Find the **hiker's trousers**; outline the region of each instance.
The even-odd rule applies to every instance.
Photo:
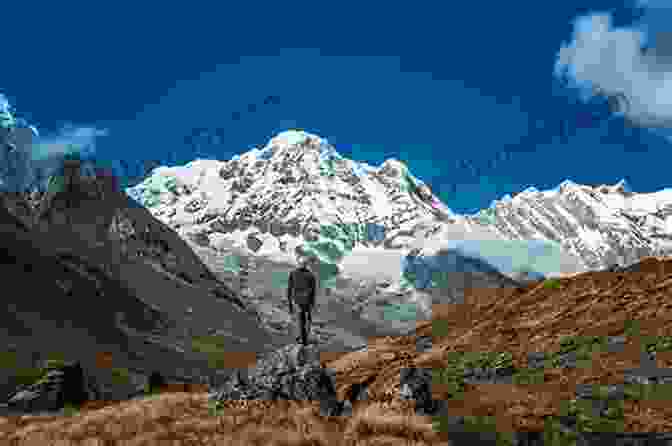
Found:
[[[309,335],[312,323],[312,313],[313,307],[309,305],[298,304],[298,315],[299,335],[303,344],[308,344],[308,335]]]

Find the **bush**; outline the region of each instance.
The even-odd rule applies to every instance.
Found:
[[[543,283],[543,287],[546,289],[559,289],[561,288],[561,284],[559,280],[557,279],[548,279]]]
[[[117,384],[122,385],[126,385],[131,383],[131,379],[129,370],[125,368],[112,368],[111,372],[112,374],[112,380]]]
[[[193,350],[208,355],[208,361],[211,367],[220,369],[226,367],[225,357],[227,352],[225,344],[225,339],[220,336],[209,335],[211,336],[200,336],[192,338],[191,344]]]
[[[25,367],[21,368],[17,368],[14,373],[14,380],[20,385],[29,385],[34,383],[38,380],[44,376],[44,370],[40,368],[34,367]]]
[[[77,406],[70,403],[66,403],[63,409],[63,413],[65,417],[71,417],[76,415],[79,413],[79,409]]]

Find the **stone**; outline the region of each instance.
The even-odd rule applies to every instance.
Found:
[[[143,396],[149,392],[208,392],[207,378],[197,376],[172,378],[170,383],[164,374],[155,370],[148,375],[138,372],[129,373],[129,382],[121,383],[115,379],[113,369],[97,367],[104,364],[97,360],[96,367],[84,368],[79,361],[72,361],[52,367],[42,377],[32,384],[21,386],[9,394],[4,403],[0,403],[0,416],[29,414],[58,415],[64,407],[71,405],[77,407],[92,407],[98,404],[108,404],[114,401],[124,401]]]
[[[246,245],[248,249],[255,253],[260,249],[263,244],[263,241],[255,234],[251,234],[247,237],[246,241]]]
[[[418,336],[416,342],[416,350],[418,353],[422,353],[431,350],[432,346],[432,337],[430,336]]]
[[[36,382],[20,389],[10,396],[7,402],[8,408],[30,413],[35,412],[54,411],[63,408],[66,404],[79,405],[89,399],[97,398],[99,392],[92,383],[86,379],[84,371],[80,363],[74,362],[50,370]]]
[[[151,392],[159,389],[166,385],[166,381],[162,374],[157,371],[153,371],[150,375],[148,379],[148,390]]]
[[[400,375],[400,395],[402,399],[415,400],[416,414],[421,415],[437,415],[444,409],[446,405],[444,400],[433,400],[431,389],[432,376],[431,369],[410,367],[402,369]]]
[[[256,367],[246,373],[241,370],[231,375],[230,379],[217,391],[210,397],[216,401],[239,399],[247,400],[252,399],[287,400],[320,401],[322,415],[333,416],[342,415],[344,404],[337,399],[334,378],[333,374],[320,364],[320,353],[316,345],[305,346],[298,344],[291,344],[283,348],[270,353],[258,360]]]

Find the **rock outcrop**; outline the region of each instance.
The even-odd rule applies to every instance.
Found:
[[[332,374],[320,363],[320,352],[317,346],[312,345],[308,346],[293,344],[269,354],[258,361],[256,366],[248,373],[239,371],[212,396],[213,400],[225,406],[227,400],[278,400],[282,399],[289,400],[319,401],[325,415],[341,415],[343,411],[343,403],[337,401],[335,387]]]
[[[24,413],[30,413],[56,411],[67,405],[78,406],[88,400],[100,398],[100,392],[93,384],[86,379],[81,363],[73,362],[47,371],[44,376],[36,382],[21,389],[14,393],[7,399],[6,410]]]
[[[215,330],[219,355],[229,353],[234,357],[247,357],[246,364],[256,352],[270,351],[287,342],[289,336],[268,333],[259,318],[232,289],[220,282],[181,237],[122,192],[113,188],[114,180],[101,174],[98,178],[78,177],[75,161],[66,171],[69,187],[58,188],[41,195],[10,192],[0,194],[0,272],[7,288],[22,292],[3,294],[3,305],[0,311],[0,338],[4,343],[17,345],[17,364],[0,369],[0,395],[4,396],[16,389],[18,372],[34,368],[31,355],[46,356],[53,351],[68,360],[81,362],[87,370],[92,370],[94,359],[99,352],[111,352],[116,369],[126,369],[145,376],[155,369],[178,381],[197,383],[231,371],[213,369],[209,351],[199,350],[192,339],[207,338]],[[114,397],[125,398],[124,393],[112,392]],[[233,369],[241,362],[234,359],[230,362]]]

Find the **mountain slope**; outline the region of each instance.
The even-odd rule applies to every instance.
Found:
[[[624,182],[611,186],[585,186],[566,181],[553,190],[540,192],[533,188],[495,202],[491,207],[473,215],[456,215],[399,161],[391,159],[376,168],[344,158],[324,139],[304,132],[287,131],[271,139],[265,147],[249,151],[228,161],[197,160],[185,166],[156,169],[150,177],[127,192],[168,225],[196,243],[226,250],[230,253],[250,252],[247,247],[252,239],[257,254],[293,264],[296,253],[315,254],[325,266],[323,285],[330,286],[344,259],[358,249],[366,247],[398,252],[400,262],[409,249],[431,245],[430,253],[449,241],[471,240],[480,247],[471,250],[471,254],[489,249],[488,262],[516,251],[517,258],[507,266],[497,266],[503,273],[515,279],[526,272],[538,277],[606,268],[614,264],[629,264],[644,256],[664,254],[670,250],[672,195],[669,190],[646,194],[632,193]],[[432,256],[427,251],[420,256]]]
[[[414,335],[369,338],[368,348],[357,352],[325,355],[319,359],[334,372],[338,398],[344,398],[355,388],[361,388],[364,398],[353,403],[353,416],[321,417],[319,401],[225,401],[222,412],[213,417],[208,405],[208,394],[174,394],[124,402],[108,408],[86,411],[69,418],[26,419],[10,420],[0,426],[0,436],[26,445],[38,431],[66,440],[87,436],[115,440],[141,432],[145,440],[159,442],[170,432],[170,440],[186,442],[198,438],[203,443],[228,440],[241,443],[269,443],[278,438],[289,438],[298,444],[309,441],[320,445],[363,444],[383,438],[390,444],[408,444],[411,438],[419,445],[470,445],[498,433],[519,446],[549,444],[543,433],[554,433],[554,438],[582,444],[667,444],[672,423],[664,383],[670,383],[672,324],[669,316],[672,266],[669,260],[647,258],[625,273],[590,272],[559,280],[553,288],[536,282],[523,288],[470,290],[463,305],[436,305],[431,321],[418,321]],[[424,370],[432,385],[425,390],[444,406],[443,417],[432,418],[415,413],[415,403],[406,399],[402,376],[409,376],[408,370]],[[419,350],[420,341],[428,348]]]
[[[375,224],[383,227],[386,232],[401,227],[404,221],[431,218],[439,213],[447,218],[452,213],[446,208],[435,209],[420,199],[416,192],[415,184],[419,181],[411,176],[404,164],[395,160],[388,160],[379,170],[343,158],[323,139],[301,132],[286,132],[272,139],[264,149],[255,149],[229,161],[197,160],[184,167],[156,169],[150,179],[127,191],[130,195],[174,226],[193,224],[215,226],[222,233],[232,232],[237,228],[248,228],[253,225],[279,239],[286,235],[293,237],[305,236],[327,224]],[[365,243],[373,240],[361,240]]]
[[[594,270],[607,268],[611,265],[629,265],[646,256],[666,255],[671,252],[672,226],[672,190],[668,189],[646,194],[632,192],[624,180],[614,185],[589,186],[566,181],[550,191],[538,191],[531,187],[512,198],[507,197],[494,203],[490,208],[468,218],[469,223],[486,226],[502,237],[509,239],[542,238],[559,243],[563,249],[576,255],[586,269]]]
[[[122,367],[145,375],[156,368],[172,379],[198,381],[223,373],[229,373],[231,369],[214,370],[210,355],[195,348],[194,339],[215,333],[221,349],[230,355],[227,367],[237,367],[254,362],[256,354],[290,342],[289,336],[270,335],[255,314],[248,312],[244,303],[233,291],[217,280],[183,240],[122,192],[106,188],[104,177],[91,182],[76,177],[71,183],[77,186],[41,197],[35,207],[26,198],[27,194],[3,193],[0,214],[1,273],[7,290],[2,297],[0,338],[4,346],[13,345],[24,367],[34,366],[34,355],[42,358],[54,352],[71,359],[79,359],[95,370],[95,359],[100,352],[111,352],[116,367]],[[14,386],[15,369],[2,368],[0,392],[3,396]]]

